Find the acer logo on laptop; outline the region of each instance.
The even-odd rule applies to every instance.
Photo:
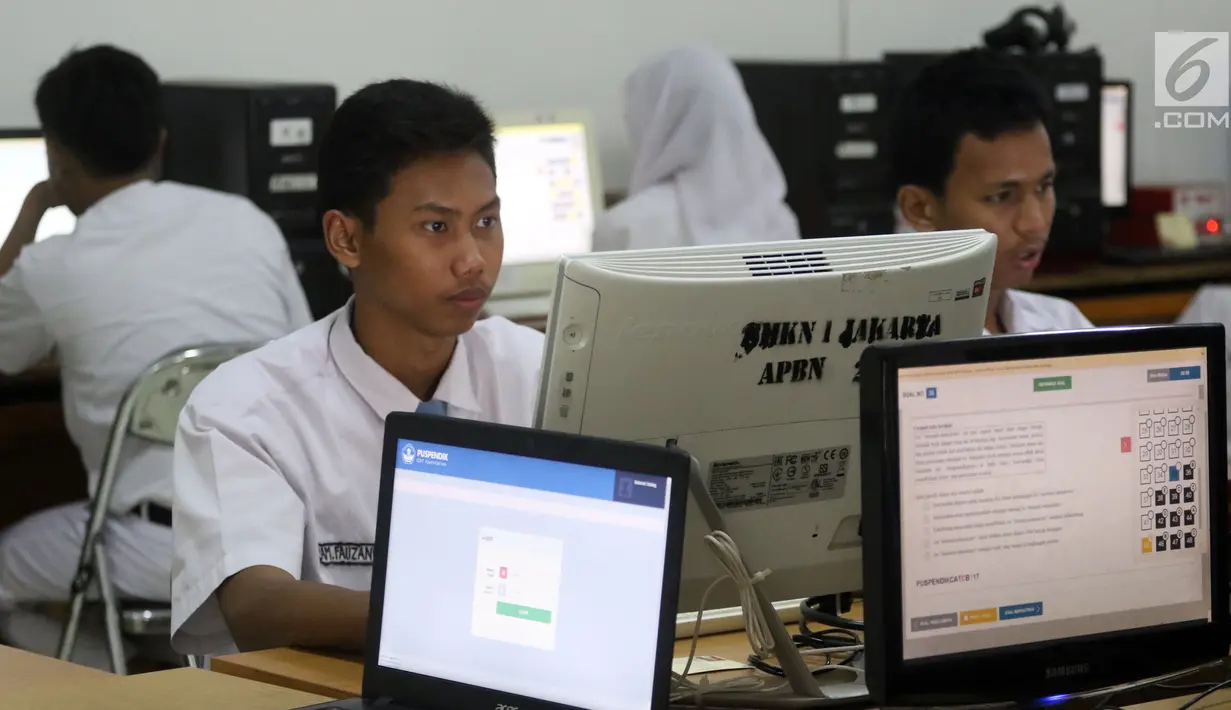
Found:
[[[518,706],[500,703],[496,703],[495,710],[518,710]]]

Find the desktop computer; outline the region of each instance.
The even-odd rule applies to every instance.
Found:
[[[164,83],[163,92],[168,133],[161,175],[166,179],[245,196],[272,217],[288,241],[293,260],[314,317],[320,318],[342,306],[353,292],[350,280],[324,248],[317,206],[317,174],[320,144],[337,103],[335,87],[329,85],[176,81]]]
[[[602,210],[603,191],[594,136],[588,116],[577,111],[540,114],[504,115],[497,118],[496,141],[496,169],[504,243],[503,267],[486,309],[489,314],[516,319],[546,317],[551,295],[555,283],[556,263],[565,254],[582,254],[591,252],[596,215]]]
[[[553,300],[535,422],[537,428],[681,447],[697,459],[705,490],[715,501],[751,570],[773,570],[758,587],[776,603],[862,589],[860,519],[859,354],[868,343],[975,336],[982,332],[996,237],[981,230],[964,231],[603,253],[562,259]],[[691,495],[679,611],[696,613],[714,580],[725,574],[705,545],[706,522]],[[738,593],[722,585],[707,599],[706,608],[738,605]],[[676,632],[691,636],[694,626],[686,616]]]
[[[862,354],[862,461],[867,682],[875,703],[888,707],[1062,700],[1072,694],[1170,674],[1225,658],[1230,638],[1228,623],[1225,337],[1220,324],[1051,333],[904,344],[875,344]]]
[[[738,62],[737,66],[762,131],[783,171],[788,187],[786,202],[796,214],[804,237],[880,234],[893,231],[893,200],[888,191],[889,165],[886,143],[897,79],[889,66],[879,62],[807,63]]]
[[[1123,80],[1107,80],[1101,86],[1101,119],[1100,142],[1101,166],[1101,198],[1103,207],[1108,217],[1128,217],[1130,210],[1130,201],[1132,189],[1132,101],[1133,95],[1131,82]]]
[[[49,172],[45,144],[42,134],[38,129],[0,129],[0,234],[7,235],[18,215],[25,198],[33,186],[49,178]],[[75,227],[76,218],[67,207],[60,206],[45,213],[36,233],[36,242],[52,236],[72,233]]]

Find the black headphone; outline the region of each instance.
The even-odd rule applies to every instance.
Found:
[[[1038,6],[1028,6],[1016,10],[1006,22],[987,31],[984,35],[984,41],[989,50],[1006,51],[1016,49],[1028,54],[1036,54],[1046,51],[1049,45],[1054,45],[1055,52],[1067,52],[1069,43],[1076,30],[1076,24],[1067,16],[1061,4],[1057,4],[1052,10],[1048,11]]]

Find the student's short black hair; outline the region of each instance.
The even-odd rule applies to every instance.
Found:
[[[36,108],[43,131],[73,154],[94,177],[112,177],[129,175],[148,165],[157,153],[164,126],[160,80],[154,70],[136,55],[109,45],[99,45],[85,49],[72,51],[42,77],[35,95]]]
[[[428,157],[469,152],[477,153],[495,172],[494,123],[472,96],[438,84],[404,79],[371,84],[345,100],[334,114],[322,143],[319,168],[318,195],[320,214],[336,209],[356,217],[369,226],[374,225],[376,205],[389,194],[392,179],[397,172],[416,161]]]
[[[891,131],[890,148],[894,189],[907,185],[919,185],[940,196],[953,169],[959,143],[965,135],[972,134],[984,140],[992,140],[1006,133],[1031,129],[1039,125],[1050,127],[1052,107],[1040,82],[1022,66],[1020,59],[985,49],[970,49],[953,53],[925,67],[906,87],[900,97]]]

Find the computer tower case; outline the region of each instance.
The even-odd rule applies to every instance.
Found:
[[[783,171],[788,186],[787,203],[796,214],[803,237],[820,237],[891,233],[894,226],[892,197],[888,185],[888,164],[884,145],[889,118],[888,103],[894,90],[893,76],[882,63],[806,63],[736,62],[760,128]]]
[[[315,239],[289,240],[290,255],[304,290],[313,317],[319,319],[342,307],[353,293],[353,288],[348,276],[326,248],[323,239],[319,237]]]
[[[273,217],[288,240],[320,239],[320,227],[316,214],[316,198],[319,145],[337,103],[336,88],[322,84],[195,82],[172,81],[163,85],[164,107],[168,133],[161,175],[166,179],[246,196]]]

